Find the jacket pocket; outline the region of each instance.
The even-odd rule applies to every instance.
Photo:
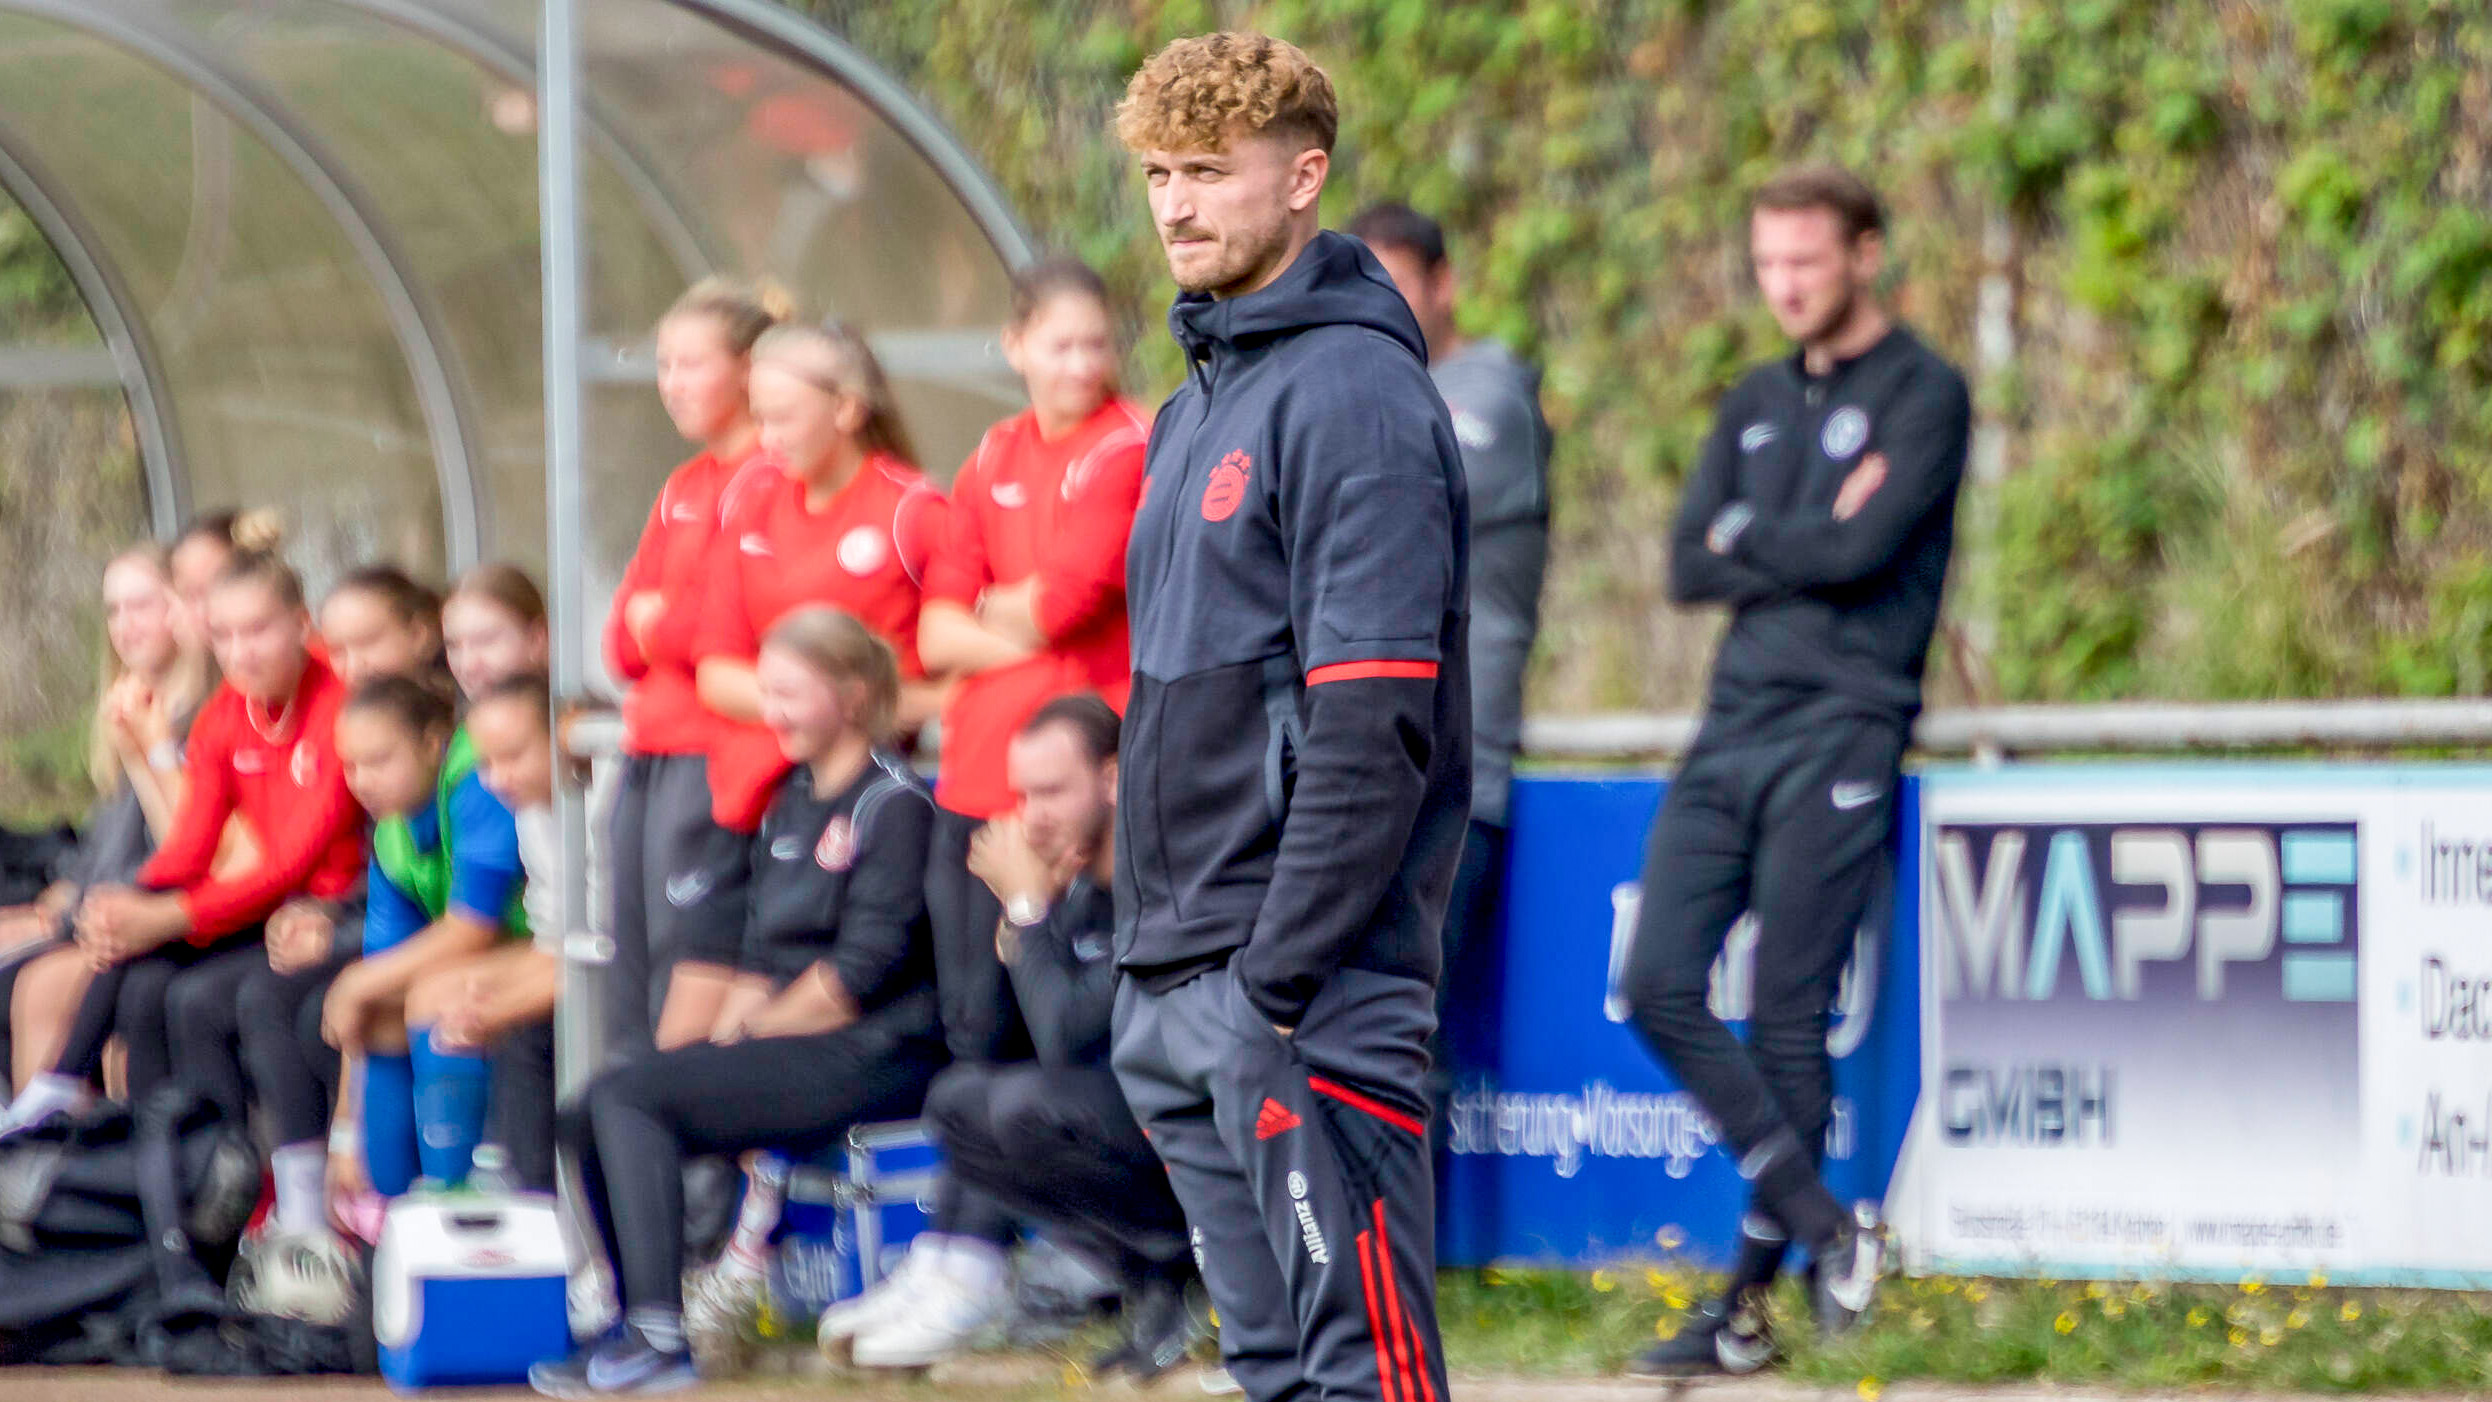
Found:
[[[1270,879],[1281,825],[1272,808],[1274,724],[1265,703],[1263,663],[1248,662],[1198,673],[1161,685],[1152,737],[1149,816],[1127,815],[1153,825],[1167,892],[1178,919],[1190,923],[1234,917],[1250,923]],[[1281,803],[1286,806],[1288,754],[1284,730],[1280,754]]]

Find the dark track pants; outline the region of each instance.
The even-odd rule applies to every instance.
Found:
[[[511,1169],[520,1186],[530,1191],[553,1192],[556,1185],[556,1085],[554,1029],[550,1019],[513,1028],[488,1054],[491,1070],[487,1138],[508,1152]]]
[[[909,1119],[917,1115],[940,1055],[931,1039],[901,1039],[869,1025],[821,1035],[747,1040],[724,1046],[705,1042],[646,1056],[610,1069],[591,1082],[564,1120],[563,1131],[583,1177],[583,1194],[619,1283],[623,1306],[681,1310],[684,1220],[683,1163],[688,1157],[775,1146],[804,1157],[833,1143],[854,1123]]]
[[[260,929],[254,927],[205,947],[176,942],[98,973],[88,985],[55,1072],[91,1082],[99,1070],[106,1041],[120,1035],[127,1054],[130,1104],[136,1104],[176,1075],[171,1007],[177,993],[188,1020],[204,1025],[213,1020],[207,1005],[221,993],[228,1025],[236,987],[253,964],[265,965]],[[239,1049],[227,1041],[207,1063],[190,1064],[191,1048],[182,1048],[184,1081],[223,1101],[238,1094]]]
[[[732,964],[743,929],[749,861],[746,839],[714,822],[706,758],[700,755],[627,755],[609,819],[613,956],[605,971],[609,1051],[636,1055],[650,1051],[674,963],[687,958]]]
[[[1184,1215],[1169,1185],[1167,1172],[1144,1136],[1111,1071],[1101,1066],[1050,1068],[1024,1061],[1002,1066],[958,1062],[939,1075],[926,1096],[924,1116],[946,1155],[950,1175],[971,1195],[1050,1228],[1057,1242],[1082,1253],[1113,1278],[1129,1284],[1146,1276],[1186,1273],[1188,1244]]]
[[[1192,1229],[1198,1265],[1221,1321],[1223,1359],[1252,1402],[1318,1397],[1399,1402],[1450,1402],[1435,1315],[1433,1175],[1425,1130],[1427,1047],[1434,1023],[1434,989],[1423,981],[1354,970],[1336,971],[1291,1037],[1284,1040],[1248,1002],[1229,966],[1156,995],[1127,980],[1117,993],[1113,1062],[1125,1095],[1165,1165]]]
[[[270,1140],[276,1146],[326,1138],[341,1070],[339,1053],[321,1037],[322,1006],[334,978],[357,956],[350,953],[283,975],[262,964],[242,979],[235,1000],[240,1042],[250,1080],[267,1120]],[[340,928],[336,949],[360,948],[360,928]]]
[[[1006,972],[994,950],[1001,905],[982,879],[967,870],[969,843],[984,820],[938,807],[929,847],[925,884],[941,1020],[947,1049],[955,1061],[1005,1063],[1029,1059],[1034,1053]]]
[[[1827,1231],[1822,1185],[1809,1194],[1832,1109],[1832,1068],[1825,1044],[1838,983],[1865,910],[1885,873],[1905,728],[1901,720],[1802,711],[1755,735],[1721,735],[1710,724],[1673,779],[1651,834],[1643,877],[1641,912],[1625,981],[1638,1029],[1659,1060],[1720,1125],[1727,1147],[1758,1187],[1760,1203],[1805,1244]],[[1731,927],[1744,910],[1758,922],[1747,1039],[1744,1047],[1708,1004],[1711,973]],[[1769,1187],[1768,1166],[1781,1162],[1783,1181],[1797,1181],[1803,1164],[1812,1221],[1789,1220],[1804,1205]]]

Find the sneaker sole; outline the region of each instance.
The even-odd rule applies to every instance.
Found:
[[[589,1383],[585,1396],[623,1396],[662,1395],[691,1390],[700,1386],[702,1381],[696,1370],[687,1369],[661,1373],[620,1385]]]
[[[578,1379],[541,1380],[531,1374],[526,1383],[531,1390],[542,1396],[560,1399],[574,1399],[590,1397],[596,1395],[588,1386],[584,1378]]]

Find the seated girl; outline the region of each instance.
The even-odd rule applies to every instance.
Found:
[[[375,815],[361,957],[338,975],[323,1008],[323,1032],[347,1061],[326,1167],[333,1201],[355,1202],[367,1189],[389,1197],[408,1191],[419,1174],[447,1186],[464,1181],[484,1123],[487,1084],[481,1061],[436,1053],[428,1029],[407,1026],[406,993],[424,975],[454,960],[485,951],[524,922],[517,905],[523,881],[512,816],[475,776],[473,761],[453,753],[454,714],[445,695],[410,679],[386,676],[357,690],[338,719],[337,749],[355,796]],[[286,1194],[301,1191],[279,1175],[279,1216],[287,1216]],[[360,1213],[346,1223],[358,1231],[369,1225]]]
[[[72,913],[88,889],[131,882],[164,836],[185,790],[180,758],[194,719],[216,678],[203,633],[184,625],[165,548],[147,543],[121,552],[102,574],[106,657],[89,746],[89,772],[100,794],[64,876],[33,905],[0,911],[0,1005],[5,1007],[11,1085],[21,1087],[58,1058],[92,970],[73,940]],[[256,861],[243,827],[229,826],[222,868],[231,875]]]
[[[216,1011],[234,1027],[271,1153],[277,1210],[272,1220],[277,1230],[300,1235],[325,1231],[326,1140],[340,1078],[340,1053],[323,1038],[322,1017],[332,983],[360,955],[363,945],[363,882],[340,898],[291,900],[268,921],[265,960],[245,974],[234,1000]],[[333,668],[349,693],[384,677],[404,677],[446,695],[451,684],[444,659],[440,596],[393,565],[369,565],[347,573],[319,606],[319,631]],[[202,1044],[216,1040],[215,1029],[203,1026],[182,1035]]]
[[[793,767],[778,782],[750,847],[752,875],[736,971],[709,1038],[625,1064],[593,1080],[563,1129],[583,1172],[584,1195],[619,1283],[623,1315],[613,1332],[565,1360],[537,1366],[529,1380],[552,1396],[669,1392],[696,1381],[682,1318],[682,1167],[687,1157],[777,1146],[805,1154],[829,1145],[854,1123],[914,1117],[943,1054],[935,1014],[923,887],[932,798],[901,760],[876,746],[892,727],[901,685],[894,653],[851,615],[809,605],[771,626],[756,661],[760,716]]]
[[[134,1103],[176,1076],[172,1029],[177,1008],[231,1005],[239,979],[262,960],[261,924],[291,896],[333,899],[349,891],[362,864],[361,813],[345,785],[332,742],[343,686],[310,647],[310,624],[298,578],[270,555],[236,556],[205,599],[211,645],[225,677],[194,723],[184,769],[188,786],[168,838],[131,884],[90,888],[76,912],[76,939],[94,971],[60,1056],[10,1106],[9,1127],[29,1126],[73,1108],[88,1095],[108,1037],[119,1035],[127,1052],[129,1092]],[[236,1114],[243,1099],[240,1064],[229,1046],[181,1047],[181,1077]],[[239,816],[258,840],[260,860],[238,875],[223,874],[216,865],[228,825]]]
[[[496,682],[473,699],[465,729],[474,741],[482,781],[514,814],[527,882],[523,903],[532,939],[438,970],[415,983],[406,1000],[410,1024],[432,1027],[433,1048],[446,1055],[485,1057],[490,1063],[488,1138],[508,1150],[519,1187],[549,1192],[555,1182],[553,1016],[561,979],[561,926],[555,913],[560,845],[552,808],[555,782],[548,681],[539,673]]]

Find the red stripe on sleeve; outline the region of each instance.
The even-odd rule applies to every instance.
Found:
[[[1439,664],[1431,661],[1386,660],[1369,660],[1330,664],[1313,669],[1305,676],[1308,685],[1339,681],[1373,678],[1403,678],[1430,679],[1439,676]]]

